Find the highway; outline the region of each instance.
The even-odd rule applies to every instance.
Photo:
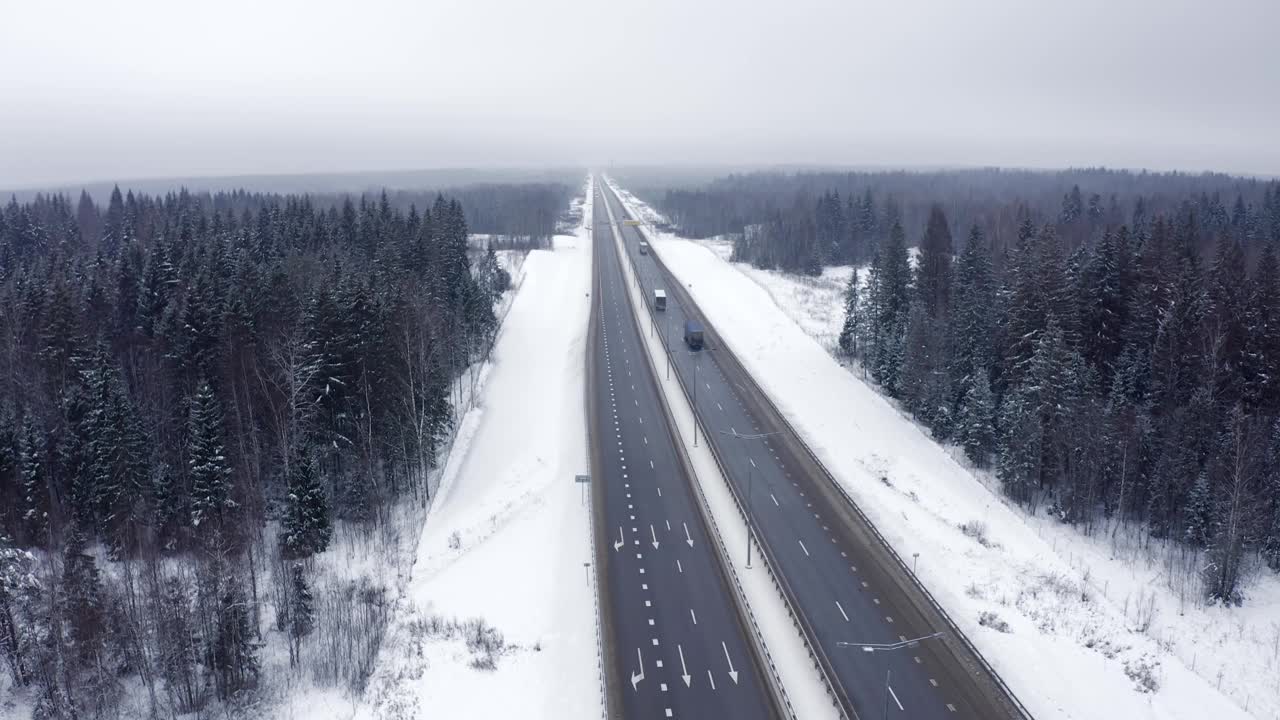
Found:
[[[601,580],[608,684],[611,714],[628,718],[777,718],[775,703],[719,562],[691,488],[685,459],[672,435],[624,284],[622,269],[600,189],[595,190],[593,307],[588,350],[588,397],[597,551],[597,577]]]
[[[624,224],[621,234],[650,297],[658,287],[667,291],[667,310],[655,313],[676,370],[706,434],[698,440],[711,445],[736,494],[748,510],[762,552],[768,558],[840,704],[852,717],[932,719],[973,718],[981,720],[1021,717],[1010,700],[914,584],[867,524],[835,489],[832,480],[705,320],[686,290],[673,280],[653,254],[639,254],[640,231]],[[705,327],[705,349],[693,353],[682,341],[685,319],[693,318]],[[909,647],[868,651],[863,646],[896,644],[940,631],[947,634]],[[629,215],[610,190],[606,197],[618,221]]]

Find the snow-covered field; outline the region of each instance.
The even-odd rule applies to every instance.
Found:
[[[584,224],[574,236],[557,236],[554,251],[531,251],[523,265],[524,277],[495,348],[493,364],[476,408],[466,416],[421,537],[411,579],[396,604],[396,616],[358,717],[378,718],[501,718],[524,717],[599,718],[601,706],[594,591],[583,563],[591,561],[590,515],[573,478],[587,469],[583,383],[591,255]]]
[[[727,262],[724,249],[660,233],[653,245],[671,270],[686,283],[705,313],[812,448],[902,556],[920,553],[918,569],[923,581],[1037,718],[1280,718],[1280,584],[1272,575],[1251,587],[1245,608],[1227,610],[1184,602],[1171,590],[1156,548],[1149,557],[1121,532],[1116,540],[1088,537],[1045,517],[1029,517],[991,490],[991,479],[969,467],[954,450],[938,446],[915,422],[831,357],[827,337],[839,324],[843,285],[833,280],[799,280]],[[1138,689],[1144,675],[1159,685],[1154,692]],[[623,198],[636,208],[637,201],[623,192]],[[810,302],[826,308],[797,308]],[[991,628],[1005,622],[1007,632]]]

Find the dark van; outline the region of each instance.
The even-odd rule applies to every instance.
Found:
[[[703,345],[703,328],[695,321],[690,320],[685,322],[684,340],[690,349],[696,351],[701,350]]]

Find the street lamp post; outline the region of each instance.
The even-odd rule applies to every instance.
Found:
[[[747,511],[748,519],[746,551],[746,568],[751,570],[751,529],[750,520],[753,516],[753,495],[754,463],[748,451],[749,466],[748,471],[748,506]],[[746,434],[740,433],[732,429],[730,431],[718,430],[719,433],[744,440],[761,440],[772,435],[781,434],[777,432]]]
[[[836,642],[838,647],[859,647],[865,652],[872,653],[894,651],[907,648],[913,648],[923,641],[942,637],[943,632],[936,632],[929,635],[890,644],[868,643],[856,643],[841,641]],[[891,671],[886,662],[886,672],[885,691],[883,705],[883,719],[888,720],[888,704],[891,691],[890,681],[891,677]]]

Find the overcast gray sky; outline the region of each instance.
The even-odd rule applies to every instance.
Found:
[[[0,187],[156,176],[616,162],[787,163],[918,165],[1117,166],[1280,174],[1280,0],[875,0],[361,0],[224,0],[196,3],[167,0],[0,0]]]

